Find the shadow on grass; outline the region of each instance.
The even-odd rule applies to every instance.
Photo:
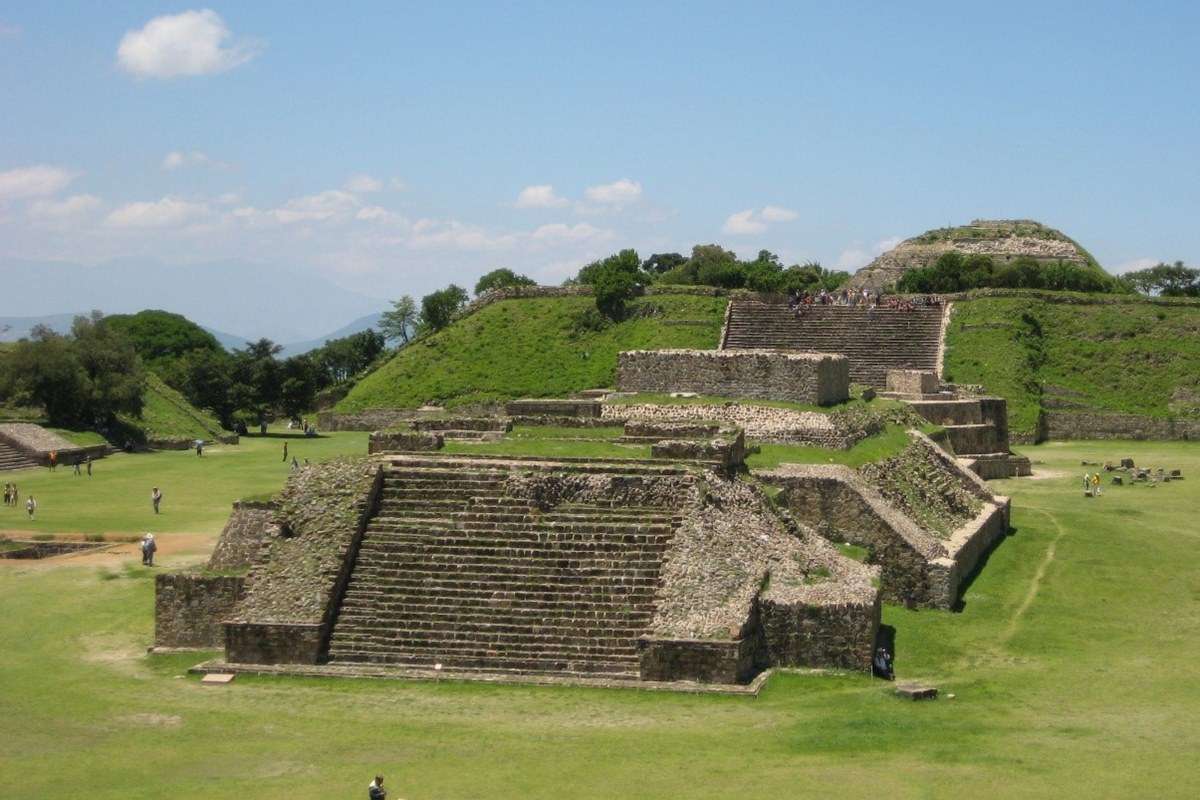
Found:
[[[994,552],[1006,541],[1010,538],[1017,535],[1019,529],[1010,526],[1005,535],[997,537],[979,559],[971,571],[960,584],[958,591],[958,598],[953,607],[953,611],[962,612],[966,607],[965,596],[977,578],[983,571]]]

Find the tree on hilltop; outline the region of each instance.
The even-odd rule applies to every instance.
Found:
[[[432,293],[422,298],[421,309],[418,326],[421,330],[431,332],[441,330],[451,323],[454,315],[468,300],[467,292],[456,284],[452,284],[446,288]]]
[[[1186,267],[1182,261],[1177,261],[1170,265],[1161,263],[1149,268],[1127,273],[1121,277],[1129,285],[1139,292],[1149,295],[1158,295],[1170,297],[1200,297],[1200,270]]]
[[[381,315],[379,326],[381,332],[388,341],[400,340],[405,345],[410,341],[411,332],[416,328],[418,319],[415,301],[410,295],[406,295],[393,302],[393,308]]]
[[[526,276],[515,273],[510,269],[500,268],[487,273],[479,279],[475,286],[475,295],[479,296],[490,290],[512,287],[536,285],[536,281]]]

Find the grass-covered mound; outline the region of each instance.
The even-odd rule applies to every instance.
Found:
[[[214,439],[227,433],[221,427],[216,418],[190,404],[180,393],[168,386],[152,372],[147,372],[143,407],[140,417],[125,415],[118,417],[122,423],[142,432],[146,440]]]
[[[335,409],[347,412],[376,408],[407,408],[433,402],[452,407],[478,403],[492,403],[525,396],[561,396],[587,388],[612,385],[619,351],[650,348],[717,348],[727,299],[686,295],[653,295],[631,303],[626,320],[597,327],[593,297],[517,298],[493,303],[439,332],[401,350],[382,367],[360,381]]]
[[[1156,417],[1195,413],[1200,399],[1200,304],[1181,302],[1162,303],[1134,297],[1110,298],[1068,294],[1059,296],[1032,295],[983,297],[957,302],[947,331],[944,378],[961,383],[978,384],[1008,400],[1010,430],[1029,437],[1035,433],[1041,411],[1054,409],[1117,412]]]

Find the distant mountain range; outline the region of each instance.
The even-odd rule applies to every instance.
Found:
[[[42,324],[61,334],[69,331],[74,317],[85,312],[56,314],[37,317],[0,317],[0,342],[12,342],[28,336],[36,325]],[[374,313],[359,318],[321,337],[284,344],[279,356],[284,358],[305,353],[324,345],[326,341],[346,337],[373,327],[377,328],[381,313]],[[212,334],[226,350],[241,349],[252,340],[202,325],[205,330]]]
[[[110,314],[135,312],[149,307],[177,312],[215,331],[238,331],[230,340],[267,338],[280,343],[315,341],[313,331],[337,331],[349,320],[357,320],[387,308],[389,298],[373,298],[345,289],[310,272],[301,273],[284,265],[267,265],[242,262],[221,262],[173,266],[151,260],[125,259],[89,266],[65,262],[1,259],[0,268],[0,316],[13,326],[51,318],[56,325],[69,324],[72,314],[63,314],[64,309],[85,311],[96,308]]]

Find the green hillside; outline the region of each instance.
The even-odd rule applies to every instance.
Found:
[[[1158,417],[1195,414],[1200,403],[1200,303],[1150,301],[1144,298],[1102,298],[1065,294],[1060,298],[1038,295],[975,298],[957,302],[947,331],[944,373],[948,381],[982,384],[988,391],[1008,398],[1011,430],[1028,435],[1033,434],[1042,410],[1092,410]]]
[[[191,405],[180,393],[168,386],[152,372],[148,371],[141,418],[125,415],[119,417],[123,423],[141,431],[146,439],[213,439],[225,432],[215,418]]]
[[[581,322],[595,306],[592,297],[570,297],[515,299],[494,303],[439,332],[403,349],[382,367],[362,380],[336,407],[337,411],[414,407],[430,402],[443,403],[450,407],[476,403],[492,403],[523,396],[560,396],[582,389],[612,385],[619,351],[644,348],[717,348],[727,298],[688,295],[652,295],[631,304],[629,319],[594,330]]]

